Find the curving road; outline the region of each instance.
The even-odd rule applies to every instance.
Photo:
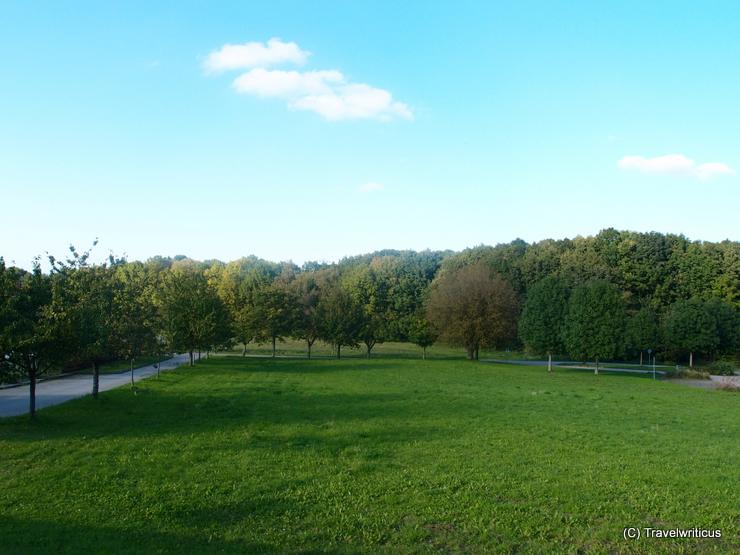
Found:
[[[40,409],[65,402],[69,400],[91,394],[92,390],[92,375],[81,375],[77,374],[57,379],[53,379],[37,383],[36,390],[36,409]],[[0,390],[0,417],[14,416],[28,413],[29,407],[29,386],[25,385]],[[131,372],[127,370],[122,372],[113,374],[101,374],[99,388],[101,392],[131,383]],[[161,371],[171,370],[187,362],[188,354],[181,354],[162,362]],[[157,374],[156,368],[152,365],[134,369],[134,380],[138,381]]]

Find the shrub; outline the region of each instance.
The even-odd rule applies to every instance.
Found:
[[[685,368],[680,369],[669,372],[669,377],[673,378],[688,379],[703,379],[707,380],[711,379],[709,372],[704,371]]]
[[[710,373],[714,375],[733,376],[736,369],[734,364],[730,362],[726,361],[716,361],[710,365],[707,369]]]

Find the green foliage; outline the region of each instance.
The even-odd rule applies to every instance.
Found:
[[[320,277],[318,272],[306,272],[298,275],[291,285],[292,293],[297,305],[292,335],[306,342],[308,358],[310,358],[312,347],[321,334],[321,323],[317,310],[320,297]]]
[[[729,303],[715,297],[705,301],[705,308],[708,313],[713,319],[716,327],[718,343],[716,353],[724,355],[730,355],[740,352],[740,307],[735,307]]]
[[[538,354],[555,354],[564,352],[562,329],[567,311],[568,292],[561,280],[553,276],[548,276],[533,285],[529,290],[519,322],[519,335],[528,351]]]
[[[7,268],[0,257],[0,382],[6,381],[11,382],[27,378],[33,381],[49,369],[61,363],[61,346],[58,342],[52,319],[48,317],[48,306],[51,300],[50,278],[42,274],[37,260],[32,272],[28,273],[13,267]]]
[[[714,375],[733,376],[739,370],[737,365],[731,362],[727,361],[715,361],[707,367],[709,372]]]
[[[120,265],[115,268],[112,280],[113,296],[112,345],[118,357],[127,360],[133,360],[144,355],[156,354],[160,348],[157,338],[159,327],[158,315],[154,301],[156,290],[156,275],[139,262]]]
[[[259,289],[255,292],[253,303],[254,316],[257,323],[256,336],[258,341],[270,340],[273,344],[293,331],[300,314],[300,310],[297,300],[290,290],[280,283],[276,282]]]
[[[326,281],[322,288],[316,309],[317,316],[320,323],[320,338],[334,345],[337,349],[337,358],[341,353],[341,346],[358,346],[365,321],[365,315],[361,306],[350,292],[337,280]]]
[[[668,373],[669,377],[673,378],[684,379],[688,379],[711,380],[711,374],[707,371],[688,368],[680,368],[677,370],[673,370]]]
[[[650,349],[655,353],[660,343],[660,327],[658,318],[654,311],[648,307],[643,307],[628,318],[626,322],[625,337],[625,346],[627,350],[642,352]]]
[[[697,298],[686,300],[678,301],[672,305],[663,323],[663,333],[666,347],[677,357],[691,353],[710,355],[714,353],[720,345],[716,319],[710,312],[706,303]]]
[[[144,265],[111,258],[105,265],[89,265],[90,251],[79,252],[72,247],[65,261],[51,257],[52,275],[31,279],[31,273],[3,266],[4,280],[16,283],[0,299],[0,342],[8,343],[8,322],[44,329],[44,341],[58,342],[56,366],[80,367],[122,357],[136,357],[161,349],[166,338],[170,349],[209,350],[235,341],[243,345],[245,355],[251,342],[277,341],[290,337],[303,339],[308,351],[320,336],[338,346],[364,344],[367,355],[382,342],[429,341],[434,334],[455,345],[466,345],[472,356],[481,346],[518,347],[515,328],[530,353],[564,352],[563,330],[567,321],[563,293],[598,280],[617,289],[629,317],[624,330],[621,316],[610,331],[616,334],[607,341],[603,326],[598,334],[603,352],[631,355],[652,347],[664,355],[686,357],[688,343],[703,357],[738,356],[740,346],[740,242],[715,243],[691,241],[682,236],[605,229],[595,236],[529,244],[519,239],[493,247],[481,245],[458,253],[386,250],[344,259],[336,264],[309,262],[299,268],[290,262],[276,263],[249,256],[226,264],[216,260],[200,262],[183,256],[150,258]],[[479,293],[442,294],[438,287],[454,275],[479,267],[501,279],[512,292],[499,295],[494,303],[483,293],[484,303],[465,300]],[[43,283],[51,300],[25,320],[12,315],[30,294],[24,288]],[[703,304],[701,322],[693,331],[673,313],[673,305],[690,299]],[[586,328],[571,334],[570,351],[584,353],[576,344],[590,332]],[[436,331],[430,335],[421,313],[432,318]],[[520,318],[517,309],[517,298],[527,300]],[[662,322],[660,334],[655,333],[658,320]],[[179,289],[172,282],[187,281]]]
[[[162,325],[162,330],[170,351],[190,352],[192,365],[193,352],[197,350],[207,351],[229,343],[231,338],[231,327],[228,313],[224,305],[202,270],[192,266],[175,267],[163,275],[157,296]]]
[[[624,302],[618,289],[610,283],[596,280],[575,288],[570,296],[564,331],[565,344],[569,355],[581,361],[618,358],[622,353],[625,322],[625,309]]]
[[[71,363],[96,365],[112,357],[114,349],[114,315],[113,270],[106,266],[88,266],[84,264],[77,266],[57,266],[52,276],[52,297],[49,313],[50,318],[55,326],[55,333],[64,345],[64,351]]]

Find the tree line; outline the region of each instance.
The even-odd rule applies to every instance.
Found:
[[[0,370],[7,379],[24,378],[30,381],[32,414],[36,379],[51,368],[93,367],[93,395],[97,396],[100,364],[111,359],[134,360],[145,355],[187,351],[192,365],[196,354],[242,345],[244,355],[249,343],[271,344],[274,356],[277,342],[289,337],[304,341],[308,358],[316,340],[332,344],[338,358],[345,347],[362,347],[369,358],[376,344],[391,341],[414,342],[425,352],[436,340],[464,347],[469,359],[477,359],[481,348],[522,348],[542,356],[565,355],[584,361],[642,357],[648,351],[675,360],[738,354],[740,343],[740,242],[693,242],[682,236],[608,230],[593,236],[530,244],[519,240],[493,247],[481,246],[458,252],[388,250],[344,259],[336,263],[276,263],[249,256],[229,263],[192,260],[183,256],[131,262],[111,256],[105,264],[90,264],[90,251],[78,252],[73,246],[64,261],[49,256],[50,272],[42,272],[39,258],[30,271],[0,263]]]

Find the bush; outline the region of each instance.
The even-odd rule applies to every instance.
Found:
[[[707,380],[711,379],[709,372],[704,371],[685,368],[680,369],[669,372],[668,377],[674,378],[687,379],[703,379]]]
[[[707,369],[713,375],[734,376],[736,368],[734,364],[730,362],[726,361],[716,361],[710,365]]]

